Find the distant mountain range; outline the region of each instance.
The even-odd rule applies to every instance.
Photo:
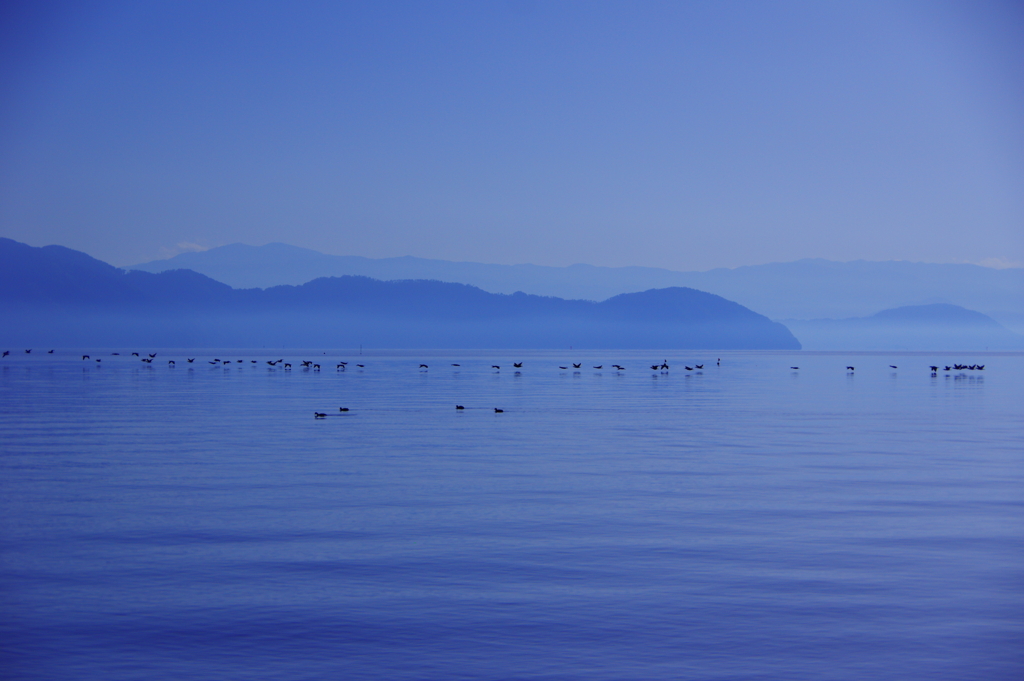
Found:
[[[698,272],[679,272],[656,268],[628,267],[501,265],[433,260],[411,257],[372,259],[354,256],[334,256],[283,244],[270,244],[258,247],[235,244],[197,253],[186,253],[167,259],[129,267],[153,273],[186,267],[238,288],[298,285],[323,276],[361,275],[383,280],[428,279],[467,284],[495,293],[519,292],[570,299],[603,300],[619,294],[671,287],[687,287],[718,294],[777,320],[866,317],[883,309],[932,304],[950,304],[981,311],[1014,330],[1024,331],[1024,268],[998,270],[965,264],[933,264],[902,262],[836,262],[818,259]]]
[[[0,239],[0,342],[7,344],[74,346],[280,347],[477,348],[654,348],[799,349],[800,345],[786,327],[723,297],[692,289],[676,287],[619,295],[599,303],[524,294],[495,294],[464,284],[422,280],[382,281],[359,276],[318,278],[298,286],[277,286],[264,289],[236,289],[193,271],[177,270],[156,273],[120,270],[80,252],[58,246],[35,248],[7,239]]]
[[[1024,335],[1014,334],[987,315],[957,306],[945,304],[919,305],[885,310],[868,317],[843,319],[787,320],[787,324],[807,350],[887,350],[904,351],[927,350],[1024,350]]]

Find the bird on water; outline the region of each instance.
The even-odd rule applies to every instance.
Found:
[[[90,359],[90,356],[88,355],[83,355],[82,358],[82,360],[85,360]]]
[[[340,407],[339,410],[341,412],[346,412],[350,411],[350,409],[346,407]]]
[[[504,410],[503,409],[495,408],[494,411],[496,413],[503,413]]]
[[[456,410],[463,410],[466,408],[462,405],[456,405]]]
[[[571,365],[575,368],[581,368],[581,363],[574,363]]]
[[[520,363],[515,363],[513,364],[514,368],[522,368],[523,364],[523,362],[518,362]]]
[[[419,368],[429,368],[427,364],[422,364],[422,362],[419,366]]]
[[[890,368],[896,369],[899,368],[895,365],[889,365]]]
[[[195,359],[196,358],[187,358],[188,363],[193,363]]]
[[[326,413],[314,412],[314,415],[316,419],[326,418]]]

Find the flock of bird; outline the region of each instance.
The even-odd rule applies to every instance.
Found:
[[[965,364],[955,363],[951,365],[944,365],[944,371],[985,370],[985,364]],[[210,365],[229,366],[233,364],[246,364],[244,359],[235,360],[214,358],[206,361]],[[273,368],[281,365],[284,370],[291,370],[294,366],[283,359],[264,360],[266,365]],[[321,365],[310,360],[302,360],[299,365],[304,369],[316,372],[321,370]],[[650,370],[665,373],[671,369],[666,359],[660,363],[650,364]],[[141,362],[151,364],[159,353],[148,353],[148,357],[142,357],[139,352],[131,352],[132,356],[139,357]],[[557,365],[560,370],[567,371],[571,366],[576,374],[582,367],[582,362],[568,365]],[[701,371],[705,365],[695,363],[691,366],[684,364],[685,371]],[[346,371],[350,363],[346,361],[337,361],[336,371]],[[619,364],[608,364],[619,373],[625,371],[625,367]],[[939,365],[929,365],[932,374],[938,374]],[[513,369],[522,369],[524,362],[513,362]],[[429,365],[421,362],[418,367],[422,371],[429,370]],[[855,372],[855,366],[846,366],[847,373]],[[604,364],[591,366],[596,370],[604,370]],[[501,365],[494,364],[490,367],[497,371],[501,371]],[[359,362],[353,366],[361,369],[365,368],[365,364]],[[4,350],[1,357],[10,356],[10,350]],[[92,359],[90,355],[82,354],[83,361]],[[176,366],[176,361],[172,359],[167,362],[169,366]],[[791,371],[800,371],[800,366],[790,366]],[[187,363],[192,364],[197,358],[186,358]],[[452,362],[451,367],[461,368],[461,364]],[[259,360],[249,360],[250,365],[259,364]],[[721,357],[716,360],[716,366],[721,366]],[[25,349],[24,354],[31,354],[32,349]],[[887,365],[892,369],[898,369],[898,365]],[[120,356],[119,352],[112,352],[111,356]],[[95,358],[95,362],[100,363],[103,358]],[[51,349],[46,354],[54,354],[55,350]]]
[[[955,363],[951,365],[944,365],[944,372],[985,370],[985,364],[963,364]],[[210,365],[226,367],[236,364],[245,364],[245,360],[241,359],[232,360],[228,359],[212,358],[206,362]],[[267,366],[274,368],[281,364],[283,370],[291,370],[293,365],[283,359],[263,360]],[[316,372],[321,371],[321,365],[311,360],[301,360],[300,365],[304,370]],[[652,371],[666,373],[671,369],[666,359],[661,362],[649,365]],[[159,353],[147,353],[148,357],[142,357],[138,351],[130,354],[139,358],[142,363],[151,364]],[[684,364],[684,369],[689,372],[703,370],[704,364],[693,363],[692,366]],[[350,363],[340,360],[336,365],[336,371],[346,371]],[[570,362],[573,372],[578,374],[582,367],[582,362],[576,363]],[[625,372],[625,367],[619,364],[609,364],[618,373]],[[523,367],[523,362],[512,362],[517,375]],[[323,419],[327,417],[328,413],[315,411],[314,418]],[[939,370],[939,365],[930,365],[931,376],[935,376]],[[429,364],[419,362],[419,371],[429,371]],[[852,374],[856,370],[854,366],[846,366],[847,373]],[[565,371],[569,370],[569,365],[558,365],[559,370]],[[172,359],[167,361],[168,366],[172,367],[176,366],[176,361]],[[604,364],[591,366],[596,370],[604,370]],[[92,360],[90,355],[82,354],[82,361]],[[188,364],[194,363],[197,357],[185,358]],[[494,364],[490,367],[497,371],[501,371],[501,365]],[[340,407],[339,414],[351,411],[346,407]],[[249,360],[249,365],[258,365],[260,360]],[[4,350],[1,357],[10,356],[10,350]],[[800,366],[790,366],[791,371],[800,371]],[[461,411],[467,409],[462,405],[456,405],[456,410]],[[504,413],[503,409],[494,407],[494,413]],[[365,364],[358,363],[354,366],[360,369],[365,368]],[[461,364],[452,362],[451,367],[461,368]],[[721,366],[721,358],[717,358],[716,366]],[[25,354],[31,354],[32,349],[24,349]],[[898,369],[898,365],[887,365],[892,369]],[[103,358],[96,358],[94,363],[100,363]],[[120,356],[119,352],[112,352],[111,356]],[[54,350],[50,349],[47,354],[54,354]]]

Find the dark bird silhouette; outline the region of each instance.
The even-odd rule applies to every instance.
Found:
[[[9,355],[10,354],[9,351],[4,351],[2,356],[5,357]]]
[[[110,354],[113,356],[119,356],[120,353],[116,352]]]
[[[985,366],[986,365],[980,365],[976,368],[979,370],[984,370]]]
[[[315,364],[314,363],[313,368],[315,371],[320,371],[321,368],[319,364]]]
[[[215,359],[214,361],[209,361],[208,364],[213,365],[217,364],[218,363]]]
[[[419,368],[429,368],[427,364],[422,364],[422,362],[419,366]]]
[[[793,366],[789,367],[794,370],[799,370],[799,367]]]
[[[653,370],[657,370],[659,369],[659,365],[651,365],[651,369]]]
[[[251,360],[251,363],[255,364],[258,363],[257,360]]]
[[[348,412],[349,410],[349,408],[345,407],[340,407],[339,410],[341,412]]]
[[[151,353],[147,356],[152,359],[156,357],[157,355],[157,353]]]
[[[564,366],[560,366],[558,367],[562,370],[565,370],[569,367]]]
[[[717,365],[720,366],[721,361],[719,357],[717,360]]]
[[[169,366],[175,366],[176,364],[174,360],[169,360],[168,363]]]
[[[938,371],[938,367],[936,366],[930,366],[931,371],[934,373]]]
[[[341,370],[342,372],[345,368],[345,364],[344,363],[340,363],[336,365],[336,370]]]
[[[895,365],[889,365],[890,368],[896,369],[899,368]]]
[[[188,363],[193,363],[195,359],[196,358],[187,358]]]
[[[571,365],[575,368],[581,368],[581,363],[574,363]]]
[[[326,418],[326,413],[314,412],[314,415],[316,419]]]
[[[495,408],[494,411],[496,413],[503,413],[503,409]]]
[[[54,350],[52,349],[48,351],[48,354],[53,354],[54,352]]]
[[[102,362],[101,361],[100,357],[99,359],[98,357],[95,361],[98,363]]]
[[[139,355],[139,353],[137,352],[131,352],[132,356],[134,356],[138,357]]]
[[[459,367],[462,365],[455,363],[451,364],[452,367]]]
[[[848,366],[845,368],[849,371],[853,371],[856,369],[852,366]]]
[[[285,369],[291,369],[292,367],[293,366],[289,363],[285,363],[284,366]]]
[[[239,363],[243,363],[243,360],[240,359],[235,362]]]
[[[274,361],[266,361],[266,363],[270,366],[274,366],[278,363]]]
[[[695,365],[695,368],[698,369],[703,369],[704,367],[704,365],[702,364],[698,365]]]
[[[693,367],[687,366],[684,365],[685,370],[690,371],[694,370],[693,369]]]
[[[362,364],[360,364],[355,365],[359,368],[363,368],[366,366]]]
[[[603,365],[597,365],[592,368],[596,369],[603,369]]]
[[[624,370],[624,367],[620,365],[616,364],[615,364],[611,366],[620,371]]]
[[[25,352],[25,354],[29,354],[31,353],[31,349],[26,349]]]
[[[466,408],[462,405],[456,405],[456,410],[463,410]]]
[[[82,360],[85,360],[90,359],[90,356],[88,355],[83,355],[82,358]]]
[[[664,360],[660,368],[663,370],[669,370],[669,366],[667,362],[667,360]]]
[[[218,358],[214,358],[213,362],[219,362],[222,361]]]
[[[951,367],[949,366],[945,366],[944,371],[948,371],[947,372],[951,370]]]
[[[522,368],[523,364],[523,362],[518,362],[520,363],[515,363],[513,364],[514,368]]]
[[[492,368],[500,370],[500,366],[498,365],[492,365]]]

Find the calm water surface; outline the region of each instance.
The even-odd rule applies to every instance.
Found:
[[[161,350],[150,366],[122,351],[25,355],[18,349],[0,362],[0,676],[9,679],[930,679],[1022,679],[1024,665],[1024,355],[754,354],[698,352],[426,352],[366,353]],[[985,371],[928,372],[928,364],[985,363]],[[295,365],[290,371],[264,363],[280,357]],[[302,370],[301,359],[320,361],[321,372]],[[669,374],[647,368],[667,358]]]

